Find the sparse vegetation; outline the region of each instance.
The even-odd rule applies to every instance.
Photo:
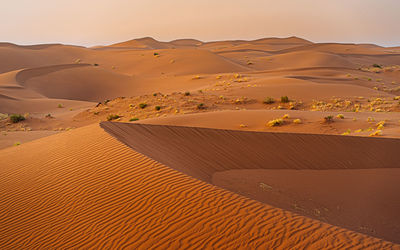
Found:
[[[186,96],[190,96],[190,91],[189,93],[188,91],[183,94]]]
[[[99,66],[99,64],[95,63],[94,62],[93,66]]]
[[[155,106],[155,110],[157,111],[161,110],[161,106]]]
[[[331,115],[324,117],[324,121],[325,123],[329,123],[333,122],[333,116]]]
[[[352,130],[348,129],[343,133],[341,134],[344,135],[348,135],[352,132],[350,131]]]
[[[152,54],[155,56],[159,56],[159,53],[155,52]]]
[[[53,118],[53,117],[50,113],[46,115],[45,118]]]
[[[61,104],[57,104],[59,105],[56,107],[60,108],[64,108],[65,107]]]
[[[140,119],[136,117],[134,117],[129,120],[130,122],[137,121]]]
[[[191,79],[196,80],[201,79],[201,76],[197,75],[195,76]]]
[[[281,103],[289,103],[290,101],[288,97],[289,96],[282,96],[281,99]]]
[[[157,97],[157,93],[153,93],[154,98],[156,95]]]
[[[197,109],[202,110],[202,109],[206,109],[206,107],[204,103],[200,103],[197,105]]]
[[[120,116],[115,114],[111,114],[107,117],[107,121],[110,121],[115,120],[120,118]]]
[[[10,118],[9,116],[11,122],[13,123],[17,123],[25,120],[25,117],[23,115],[19,114],[12,114],[11,116],[10,114]]]
[[[139,106],[142,110],[143,109],[147,107],[147,104],[145,103],[140,103]]]
[[[375,136],[381,136],[382,135],[382,131],[381,130],[377,130],[373,132],[368,136],[374,137]]]
[[[280,118],[276,119],[275,119],[268,122],[267,125],[271,127],[280,126],[284,124],[284,120]]]
[[[292,121],[294,122],[292,123],[297,124],[301,124],[302,123],[301,119],[296,119]]]
[[[271,104],[275,103],[275,100],[271,97],[266,97],[263,101],[264,104]]]
[[[290,117],[290,115],[288,114],[286,114],[281,118],[285,119],[289,119]]]
[[[382,69],[382,66],[378,64],[374,64],[372,65],[374,68],[378,68]]]
[[[338,114],[336,117],[340,119],[344,119],[344,115],[342,114]]]

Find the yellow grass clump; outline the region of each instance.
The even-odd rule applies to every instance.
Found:
[[[341,134],[344,135],[349,135],[351,132],[351,130],[349,129],[347,130],[343,133]]]
[[[381,130],[377,130],[375,131],[368,136],[372,136],[371,137],[377,136],[381,136],[382,135],[382,131]]]
[[[290,117],[290,115],[288,114],[286,114],[281,118],[285,119],[289,119]]]
[[[280,126],[284,124],[284,120],[280,118],[276,119],[275,119],[268,122],[267,125],[270,127]]]
[[[344,119],[344,115],[342,114],[338,114],[336,117],[340,119]]]
[[[292,121],[294,122],[292,123],[297,124],[301,124],[302,123],[301,119],[296,119]]]

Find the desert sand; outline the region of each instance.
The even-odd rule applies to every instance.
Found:
[[[74,45],[50,44],[24,46],[8,43],[0,43],[0,67],[0,208],[5,212],[0,215],[0,249],[39,248],[219,248],[312,248],[399,249],[400,235],[399,157],[400,131],[400,49],[366,44],[314,43],[298,37],[206,42],[193,39],[179,39],[166,43],[147,37],[119,43],[88,48]],[[12,122],[13,114],[20,115],[21,121]]]

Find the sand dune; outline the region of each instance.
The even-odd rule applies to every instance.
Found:
[[[398,198],[400,117],[400,52],[396,49],[367,44],[314,43],[297,37],[205,42],[193,39],[181,39],[165,42],[147,37],[114,44],[89,48],[58,44],[48,44],[23,46],[0,42],[0,85],[0,149],[0,210],[0,249],[63,248],[162,248],[226,248],[231,249],[254,248],[277,248],[290,249],[315,248],[398,249],[399,238]],[[283,118],[278,127],[265,126],[269,120]],[[132,123],[101,123],[102,127],[115,138],[103,131],[98,124],[106,120]],[[26,120],[13,122],[13,113],[22,115]]]
[[[396,212],[400,209],[397,192],[400,187],[397,180],[400,175],[397,150],[400,145],[400,139],[386,139],[303,134],[269,133],[182,127],[116,123],[105,122],[100,125],[108,132],[135,150],[164,164],[198,179],[230,189],[249,197],[287,209],[294,205],[293,211],[309,216],[310,211],[318,211],[315,217],[345,227],[392,241],[399,242],[400,231],[398,226],[400,222]],[[285,192],[277,190],[276,198],[262,192],[272,188],[270,184],[275,188],[279,185],[287,189],[302,190],[304,186],[309,187],[307,191],[297,191],[301,194],[288,198]],[[292,169],[292,171],[269,171],[273,169]],[[379,213],[379,219],[369,219]],[[364,171],[349,171],[349,169],[361,169]],[[357,186],[356,191],[346,191],[353,188]],[[317,193],[321,190],[326,190],[323,194]],[[318,170],[305,172],[300,170],[311,170]],[[333,216],[330,211],[338,213]],[[334,187],[339,184],[342,188]],[[282,206],[282,199],[286,201]],[[313,202],[306,202],[309,198]],[[309,210],[302,208],[309,206]]]
[[[340,248],[344,247],[382,249],[397,248],[393,244],[326,224],[259,203],[194,179],[172,170],[126,147],[101,130],[96,124],[73,131],[52,136],[14,148],[0,150],[0,156],[2,160],[0,189],[1,193],[0,206],[3,212],[0,216],[0,244],[3,249],[30,248],[229,248]]]

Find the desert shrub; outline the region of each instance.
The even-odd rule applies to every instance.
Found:
[[[352,130],[348,129],[346,131],[341,134],[342,135],[350,135],[351,131]]]
[[[206,107],[204,103],[201,103],[197,105],[197,109],[201,109],[199,110],[203,109],[206,109]]]
[[[154,53],[153,55],[155,56],[159,56],[159,53],[155,52]]]
[[[280,126],[284,124],[284,120],[280,118],[276,119],[275,119],[268,122],[267,125],[271,127]]]
[[[340,119],[344,119],[344,115],[342,114],[338,114],[336,117]]]
[[[331,115],[324,117],[324,121],[328,123],[333,122],[333,116]]]
[[[374,137],[372,136],[381,136],[382,135],[382,131],[381,130],[377,130],[373,132],[368,136]]]
[[[266,97],[263,101],[264,104],[272,104],[276,101],[271,97]]]
[[[63,108],[64,106],[62,104],[58,104],[57,108],[58,107],[59,108]]]
[[[145,103],[140,103],[139,106],[142,110],[143,109],[147,107],[147,104]]]
[[[0,113],[0,120],[2,120],[8,118],[8,115],[6,114]]]
[[[53,117],[50,113],[46,115],[45,118],[53,118]]]
[[[153,93],[154,98],[156,95],[157,97],[157,93]]]
[[[105,106],[108,102],[109,102],[111,101],[107,99],[107,100],[104,101]]]
[[[10,121],[13,123],[17,123],[21,121],[24,121],[25,119],[25,117],[23,115],[19,114],[12,114],[10,117]]]
[[[100,65],[96,63],[92,64],[95,66],[99,66]]]
[[[292,121],[294,122],[292,123],[297,124],[301,124],[302,123],[301,119],[296,119]]]
[[[133,121],[138,121],[139,119],[140,118],[134,117],[129,120],[130,121],[132,122]]]
[[[161,106],[155,106],[155,110],[159,111],[161,108]]]
[[[288,96],[282,96],[281,99],[281,103],[287,103],[291,101],[289,99]]]
[[[117,119],[121,117],[119,115],[111,114],[107,117],[108,122],[109,121],[116,120]]]
[[[186,96],[190,96],[190,91],[189,93],[188,91],[183,94]]]
[[[289,119],[290,117],[290,115],[288,114],[286,114],[281,118],[285,119]]]
[[[201,79],[201,76],[197,75],[195,76],[191,79],[196,80]]]
[[[378,64],[373,64],[373,67],[376,68],[382,68],[382,66]]]

